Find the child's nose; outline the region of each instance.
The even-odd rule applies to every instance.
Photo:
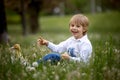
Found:
[[[76,26],[73,26],[73,29],[76,29]]]

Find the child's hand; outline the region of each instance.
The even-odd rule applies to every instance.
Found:
[[[66,59],[66,60],[70,59],[70,56],[66,53],[65,53],[61,55],[62,59]]]
[[[40,45],[46,45],[47,46],[48,45],[48,41],[44,39],[41,37],[37,40],[37,44]]]

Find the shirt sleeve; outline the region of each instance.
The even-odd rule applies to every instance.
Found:
[[[64,41],[62,42],[57,45],[52,43],[53,42],[48,42],[48,46],[47,46],[51,51],[61,53],[66,51],[66,41]]]
[[[79,52],[77,57],[70,57],[70,61],[74,61],[79,62],[81,61],[86,63],[87,62],[88,62],[90,57],[91,57],[92,50],[92,46],[89,44],[85,44],[81,46],[81,48],[80,52]]]

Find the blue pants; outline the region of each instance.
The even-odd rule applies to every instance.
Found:
[[[41,62],[46,63],[49,59],[51,63],[51,64],[55,64],[61,60],[61,55],[59,53],[51,52],[53,53],[49,53],[42,58],[42,59],[37,61],[39,65]]]

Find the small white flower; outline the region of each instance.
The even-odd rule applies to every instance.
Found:
[[[60,62],[58,62],[57,65],[60,65]]]
[[[48,61],[47,59],[47,62],[51,62],[50,58]]]
[[[83,73],[80,75],[85,76],[86,76],[86,73]]]
[[[34,54],[32,55],[35,59],[37,57],[36,54],[37,53],[32,53]]]
[[[28,66],[27,68],[26,66],[26,71],[35,71],[36,70],[35,67]]]
[[[33,78],[38,78],[40,74],[40,72],[35,73],[33,74]]]
[[[30,70],[31,71],[35,71],[36,70],[35,67],[31,67]]]
[[[26,62],[20,63],[24,66],[30,65],[29,64],[29,63],[25,61]]]
[[[30,71],[30,67],[32,66],[28,66],[27,68],[26,66],[26,71]]]
[[[37,62],[33,62],[32,65],[34,67],[38,67],[38,63]]]

